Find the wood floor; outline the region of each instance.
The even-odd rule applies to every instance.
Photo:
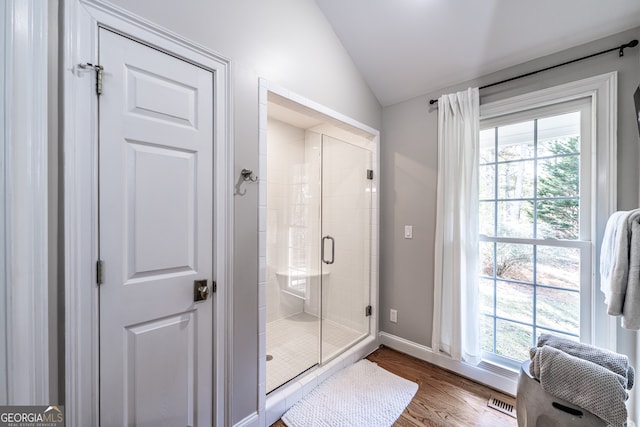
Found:
[[[397,375],[415,382],[419,385],[419,389],[411,402],[393,426],[459,427],[457,426],[517,427],[517,420],[487,406],[488,399],[493,396],[515,406],[515,399],[428,363],[388,348],[383,347],[371,354],[368,359],[383,368]],[[286,427],[282,420],[278,420],[272,427]]]

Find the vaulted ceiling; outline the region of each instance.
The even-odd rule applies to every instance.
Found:
[[[540,57],[601,38],[624,30],[640,26],[640,0],[316,0],[354,61],[382,105],[386,106]]]

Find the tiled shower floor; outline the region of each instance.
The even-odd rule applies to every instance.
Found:
[[[300,313],[293,316],[267,323],[266,330],[266,354],[273,357],[266,364],[266,389],[267,393],[282,385],[301,373],[318,363],[319,327],[319,318],[306,313]],[[323,327],[323,357],[325,361],[362,336],[363,334],[325,319]]]

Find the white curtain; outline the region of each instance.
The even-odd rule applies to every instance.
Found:
[[[477,364],[480,360],[478,290],[478,172],[479,128],[479,88],[470,88],[465,91],[441,96],[438,101],[438,165],[434,284],[434,312],[432,342],[432,351],[448,353],[453,359]]]

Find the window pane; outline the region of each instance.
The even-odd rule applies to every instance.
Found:
[[[533,157],[534,139],[534,121],[528,121],[526,122],[518,123],[498,128],[498,160],[503,161],[523,159],[529,159]]]
[[[533,334],[532,327],[518,324],[517,323],[496,319],[496,354],[511,358],[519,361],[523,361],[529,359],[529,349],[532,345],[532,340]]]
[[[552,238],[574,240],[579,238],[579,199],[558,199],[556,200],[546,200],[537,202],[537,238]]]
[[[537,300],[537,324],[544,327],[579,335],[580,303],[579,293],[575,292],[538,287],[536,290]]]
[[[490,163],[494,163],[496,161],[495,156],[495,128],[491,128],[484,130],[480,131],[480,137],[479,141],[480,147],[480,164]]]
[[[479,233],[489,236],[494,236],[494,216],[495,202],[482,202],[482,200],[479,204]]]
[[[502,317],[527,323],[533,323],[533,286],[517,284],[507,282],[497,281],[497,287],[496,291],[498,296],[496,307],[496,315]]]
[[[484,242],[479,242],[480,258],[479,266],[480,268],[480,276],[494,277],[494,243],[490,242]]]
[[[485,165],[479,167],[479,199],[495,199],[495,165]]]
[[[504,243],[496,243],[497,256],[496,267],[496,276],[505,279],[533,283],[533,249],[532,245]]]
[[[503,237],[514,237],[533,238],[533,203],[530,201],[514,201],[512,202],[498,202],[497,235]]]
[[[580,250],[577,248],[570,248],[541,246],[537,246],[537,251],[536,282],[543,285],[573,289],[579,292],[580,288]]]
[[[553,147],[556,141],[561,140],[566,140],[574,138],[579,138],[580,134],[580,112],[577,111],[560,115],[544,118],[538,120],[538,156],[545,156],[550,154],[557,153]],[[575,148],[574,152],[579,152],[579,143]]]
[[[480,303],[479,307],[481,313],[486,314],[494,314],[494,303],[493,305],[494,297],[494,281],[487,279],[480,279],[479,283],[480,299]]]
[[[579,155],[571,155],[569,156],[564,156],[540,159],[538,163],[538,182],[537,195],[541,198],[566,197],[579,196]]]
[[[541,334],[551,334],[558,337],[574,341],[579,342],[579,337],[571,335],[560,333],[556,331],[553,331],[547,330],[543,328],[537,328],[536,345]]]
[[[485,351],[494,352],[493,343],[494,339],[493,338],[494,327],[493,326],[494,318],[487,316],[481,316],[480,322],[481,342],[481,349]]]
[[[516,199],[529,198],[533,197],[534,173],[534,160],[521,161],[498,164],[498,198],[505,199]]]

